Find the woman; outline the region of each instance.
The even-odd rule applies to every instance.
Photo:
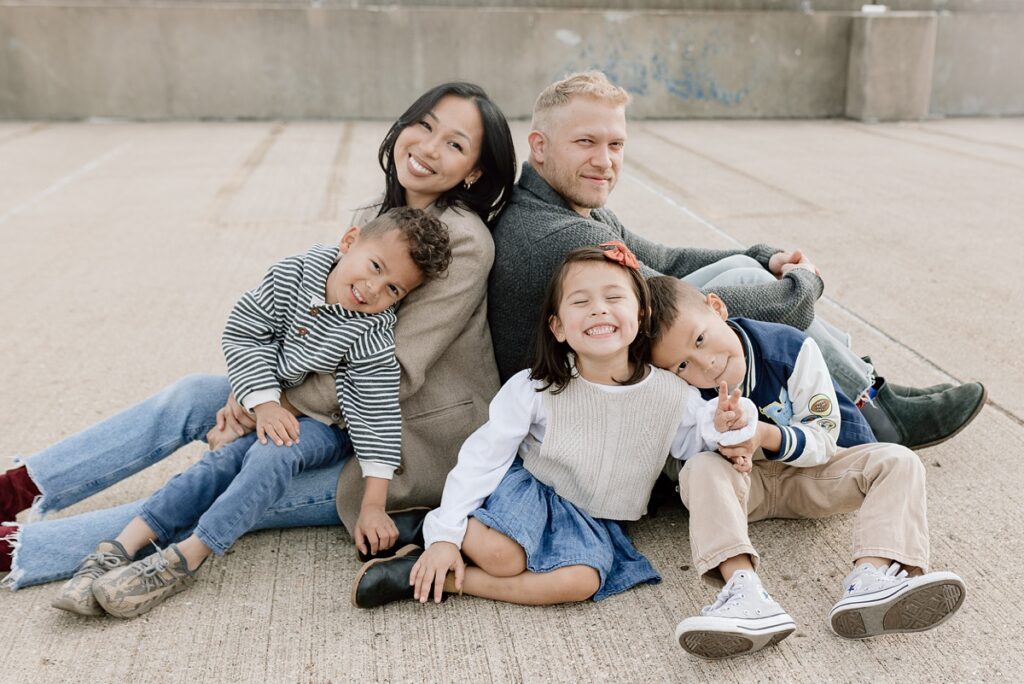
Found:
[[[389,489],[388,508],[437,504],[447,471],[454,465],[459,444],[486,419],[487,403],[499,387],[486,318],[486,286],[494,249],[486,223],[496,217],[512,192],[516,167],[514,149],[505,117],[482,89],[468,83],[449,83],[424,92],[392,126],[381,144],[378,156],[386,178],[384,196],[356,213],[354,226],[397,205],[433,210],[449,228],[453,258],[447,277],[418,288],[403,301],[396,330],[397,354],[402,367],[403,463]],[[38,496],[35,508],[39,513],[63,509],[160,460],[189,442],[205,438],[212,448],[223,448],[253,425],[231,396],[226,377],[191,375],[137,405],[23,460],[23,465],[0,477],[0,520],[11,520]],[[99,540],[111,538],[135,515],[142,501],[58,520],[0,528],[0,534],[14,550],[11,571],[4,583],[14,589],[68,577]],[[342,465],[302,473],[254,529],[345,523],[362,551],[373,553],[394,543],[398,530],[379,532],[354,529],[363,492],[358,465],[351,458]],[[302,385],[287,391],[287,400],[300,413],[331,422],[342,420],[332,379],[313,375]],[[0,561],[11,562],[10,550],[0,548]]]

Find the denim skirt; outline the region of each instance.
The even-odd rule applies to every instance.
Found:
[[[637,551],[618,521],[593,518],[559,495],[549,486],[539,481],[524,467],[521,459],[517,457],[497,487],[480,508],[469,514],[485,525],[513,539],[525,550],[528,571],[541,573],[572,565],[585,565],[593,568],[600,574],[600,586],[592,599],[598,601],[642,583],[658,583],[662,579],[647,558]]]

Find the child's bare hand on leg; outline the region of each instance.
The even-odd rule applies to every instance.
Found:
[[[257,436],[261,444],[267,444],[268,437],[278,446],[291,446],[299,440],[299,424],[297,418],[285,408],[276,402],[266,402],[255,407]]]
[[[428,602],[432,583],[435,603],[440,603],[443,594],[445,580],[449,571],[454,571],[455,590],[461,591],[465,572],[465,564],[460,551],[456,545],[449,542],[435,542],[422,554],[413,567],[410,576],[410,585],[414,586],[414,598],[422,603]]]
[[[383,505],[363,502],[353,533],[357,547],[362,554],[376,555],[381,550],[387,549],[393,546],[398,538],[398,531],[396,525],[386,512]]]

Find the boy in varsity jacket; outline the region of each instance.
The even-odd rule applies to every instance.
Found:
[[[674,278],[662,276],[649,280],[652,296],[652,359],[655,365],[673,372],[711,398],[721,385],[751,399],[761,415],[752,440],[689,459],[678,475],[680,496],[689,510],[692,558],[702,579],[722,588],[713,603],[678,625],[675,635],[684,650],[707,659],[744,655],[781,641],[795,630],[795,622],[764,589],[755,571],[761,561],[748,536],[748,522],[771,518],[816,518],[859,510],[853,536],[853,570],[843,579],[842,594],[827,616],[831,628],[840,637],[855,638],[932,629],[946,620],[963,604],[965,585],[953,572],[927,572],[929,547],[926,513],[925,470],[915,453],[899,445],[878,443],[860,413],[833,382],[816,343],[792,327],[743,319],[729,319],[726,305],[714,294],[707,295]]]
[[[437,219],[418,209],[397,208],[345,233],[338,247],[315,246],[304,254],[286,258],[271,266],[261,284],[243,295],[230,314],[222,339],[231,388],[238,402],[254,416],[256,430],[208,454],[149,498],[115,540],[102,541],[62,588],[53,606],[81,614],[136,617],[192,584],[199,567],[211,553],[223,554],[240,536],[253,527],[287,487],[293,477],[306,469],[334,465],[355,452],[366,482],[362,511],[355,531],[384,538],[396,530],[384,510],[388,484],[400,462],[401,416],[399,405],[400,372],[393,333],[397,303],[420,284],[443,273],[452,259],[447,228]],[[281,404],[281,390],[300,384],[311,373],[333,375],[346,428],[293,414]],[[142,560],[131,562],[131,557],[151,542],[170,546]]]

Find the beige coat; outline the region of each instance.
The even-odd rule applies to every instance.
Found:
[[[397,356],[402,370],[400,399],[403,419],[402,442],[402,463],[389,487],[388,510],[396,510],[415,505],[438,506],[448,471],[455,465],[462,442],[486,420],[488,403],[500,387],[487,320],[487,282],[495,251],[489,230],[474,213],[449,209],[438,215],[449,229],[453,258],[447,277],[427,283],[410,293],[400,306],[396,330]],[[296,408],[312,418],[341,422],[333,376],[314,375],[302,385],[287,391],[287,397]],[[354,457],[343,468],[337,488],[337,508],[342,521],[350,533],[356,524],[364,488],[359,466]],[[353,225],[363,225],[378,212],[376,206],[356,213]]]

